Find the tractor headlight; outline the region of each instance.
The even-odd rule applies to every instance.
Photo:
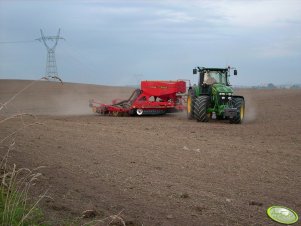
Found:
[[[226,98],[224,96],[220,98],[224,100]]]
[[[229,96],[228,99],[231,100],[233,98]]]
[[[220,95],[225,95],[225,93],[220,93]]]

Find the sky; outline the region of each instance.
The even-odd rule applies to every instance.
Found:
[[[271,83],[278,85],[287,84],[301,83],[301,0],[255,0],[249,1],[237,0],[112,0],[60,1],[56,0],[50,1],[0,0],[0,79],[38,79],[45,75],[47,51],[43,43],[35,40],[41,36],[40,29],[48,36],[56,35],[59,28],[61,28],[61,36],[66,40],[60,40],[56,48],[56,59],[59,76],[66,82],[84,83],[110,85],[135,85],[141,80],[167,80],[188,79],[195,83],[198,77],[192,74],[192,69],[197,66],[204,67],[225,67],[229,66],[237,68],[239,76],[233,76],[229,79],[232,85],[250,86]],[[54,43],[49,41],[50,47]]]

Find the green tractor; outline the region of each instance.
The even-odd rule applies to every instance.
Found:
[[[201,122],[207,122],[211,119],[229,120],[229,122],[235,124],[239,124],[243,122],[245,111],[245,102],[243,96],[233,95],[233,90],[229,83],[230,70],[233,68],[203,68],[197,67],[193,70],[193,74],[199,74],[199,81],[198,85],[190,86],[188,90],[187,107],[187,115],[189,119],[195,119]],[[237,75],[237,71],[238,70],[234,69],[234,75]]]

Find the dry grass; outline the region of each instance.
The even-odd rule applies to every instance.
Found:
[[[0,139],[0,145],[8,144],[7,151],[2,158],[0,164],[0,225],[6,226],[15,225],[37,225],[41,219],[41,214],[37,207],[38,203],[46,196],[47,192],[46,190],[41,196],[36,197],[34,201],[29,198],[30,191],[37,180],[42,174],[36,171],[42,167],[31,170],[27,168],[22,168],[18,169],[15,164],[9,164],[9,155],[15,147],[15,135],[22,131],[27,129],[32,126],[41,125],[36,116],[32,114],[22,113],[17,113],[3,117],[0,121],[0,129],[2,125],[10,120],[14,120],[18,119],[22,121],[22,125]],[[63,83],[61,79],[57,77],[42,77],[41,79],[33,81],[26,86],[6,101],[4,103],[0,103],[0,117],[2,112],[15,98],[23,93],[27,89],[40,80],[48,80],[53,79]],[[34,118],[34,122],[26,123],[24,119],[26,117]]]
[[[96,219],[88,222],[82,225],[84,226],[88,226],[105,225],[115,225],[126,226],[126,223],[122,217],[120,216],[123,211],[123,210],[118,213],[119,214],[113,215],[112,215],[108,217],[101,219]]]
[[[1,173],[0,176],[1,181],[0,188],[0,201],[1,225],[5,226],[10,225],[15,225],[34,224],[40,217],[39,213],[38,215],[37,204],[46,196],[47,190],[43,195],[39,196],[37,200],[33,204],[29,203],[28,195],[30,190],[35,183],[38,178],[41,174],[37,172],[38,168],[33,170],[25,168],[18,169],[14,163],[11,167],[8,163],[9,153],[14,149],[15,143],[13,140],[11,144],[10,144],[7,152],[1,161],[0,166]]]

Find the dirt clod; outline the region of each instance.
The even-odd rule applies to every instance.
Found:
[[[251,201],[250,200],[249,205],[253,206],[251,205],[256,206],[263,206],[263,203],[256,201]]]
[[[172,214],[170,214],[165,217],[168,219],[173,219],[174,218]]]
[[[185,192],[180,194],[180,198],[184,198],[185,199],[190,197],[188,193]]]
[[[85,210],[84,212],[83,210],[82,217],[83,218],[92,218],[96,217],[97,213],[95,210]]]

